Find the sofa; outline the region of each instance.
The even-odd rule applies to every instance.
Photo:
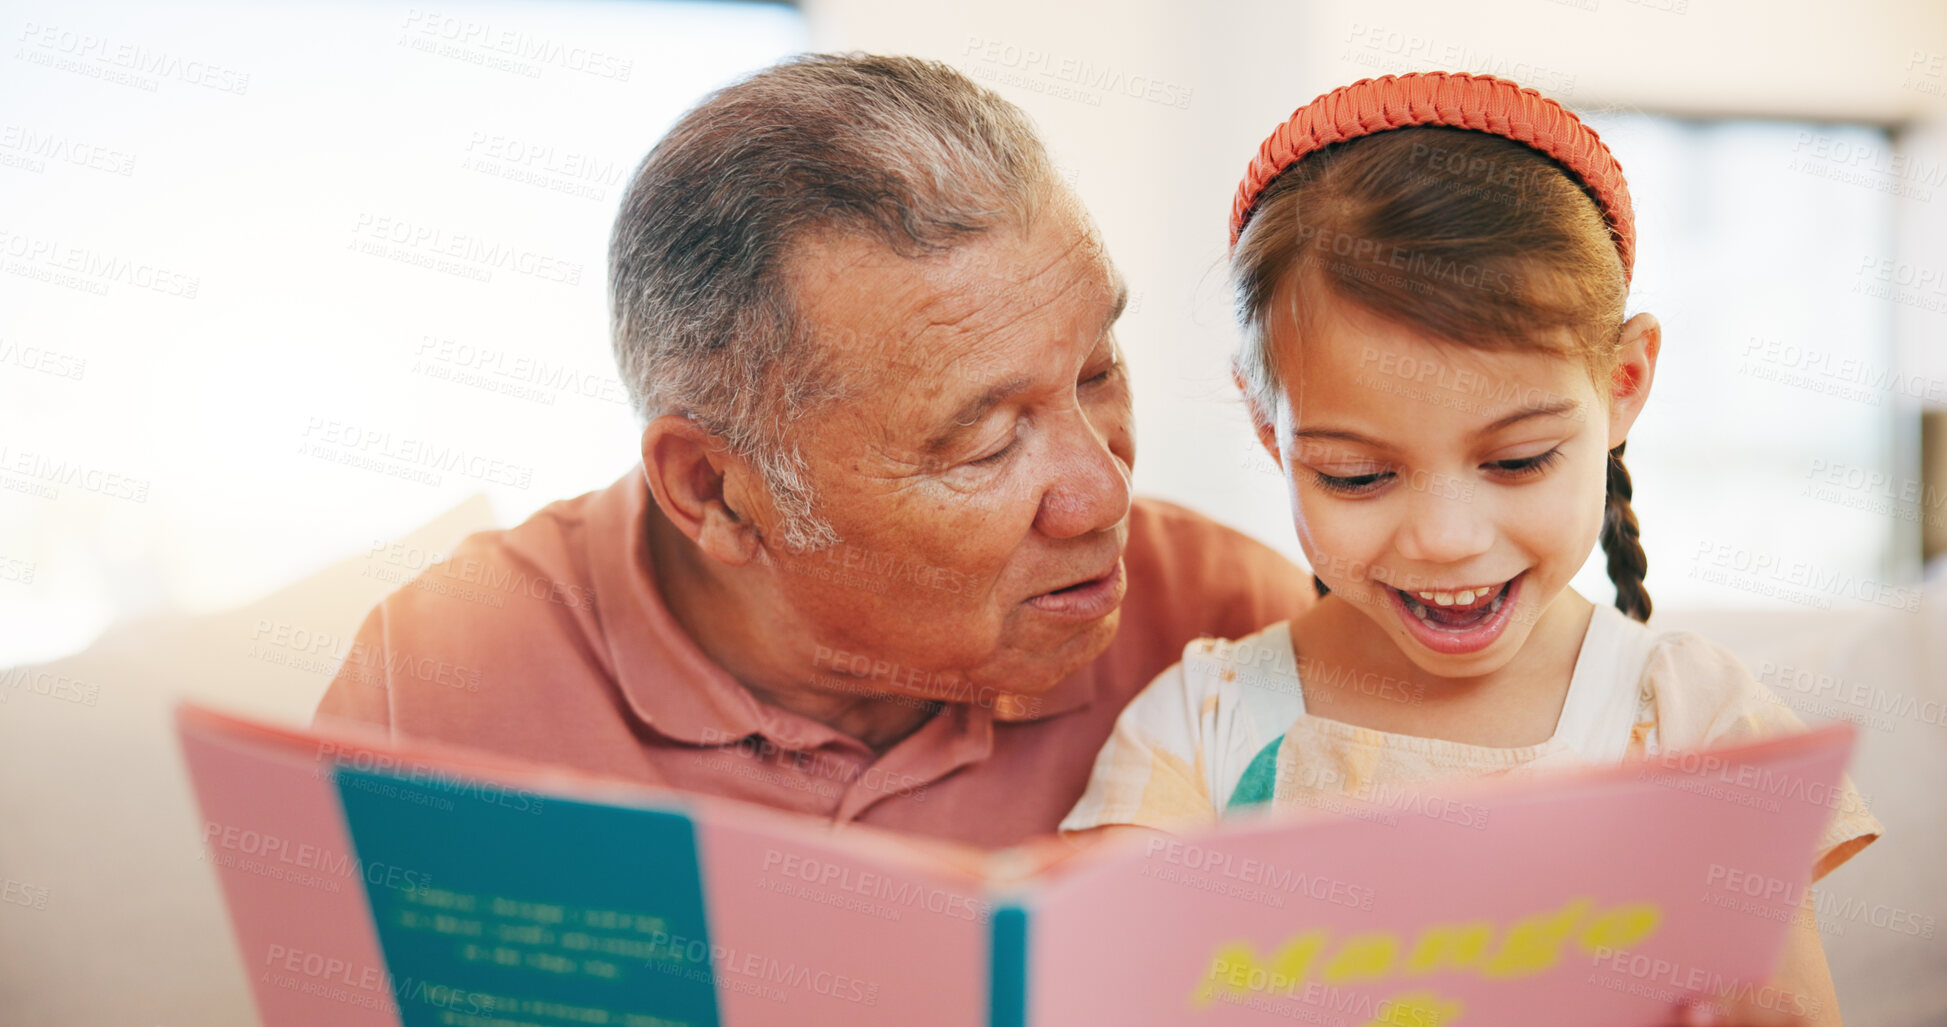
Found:
[[[0,952],[0,1018],[11,1024],[221,1027],[256,1023],[245,967],[234,945],[172,730],[171,712],[180,698],[295,724],[308,718],[366,610],[396,585],[377,558],[354,557],[237,609],[211,615],[162,617],[115,627],[82,652],[45,665],[0,671]],[[1868,1026],[1947,1024],[1947,923],[1947,867],[1947,586],[1930,583],[1919,611],[1874,610],[1848,614],[1747,611],[1665,612],[1656,624],[1698,630],[1732,648],[1810,722],[1844,717],[1861,723],[1853,779],[1887,829],[1887,837],[1827,879],[1819,889],[1825,944],[1848,1023]],[[464,535],[494,526],[490,506],[477,496],[419,529],[399,544],[445,552]]]

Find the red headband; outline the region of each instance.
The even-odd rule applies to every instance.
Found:
[[[1484,75],[1430,72],[1364,79],[1322,95],[1299,109],[1264,142],[1239,187],[1230,221],[1230,241],[1234,247],[1263,188],[1297,160],[1328,145],[1392,129],[1426,125],[1448,126],[1492,133],[1525,144],[1551,157],[1581,182],[1602,208],[1628,279],[1633,269],[1634,233],[1632,207],[1621,168],[1595,132],[1557,102],[1507,80]]]

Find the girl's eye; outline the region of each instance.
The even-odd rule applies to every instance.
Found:
[[[1560,446],[1533,457],[1509,460],[1492,461],[1484,465],[1505,477],[1517,480],[1538,476],[1546,471],[1561,455]]]
[[[1334,476],[1314,471],[1315,480],[1318,486],[1328,491],[1348,495],[1361,494],[1372,491],[1385,480],[1393,477],[1393,472],[1376,472],[1369,474],[1349,476]]]

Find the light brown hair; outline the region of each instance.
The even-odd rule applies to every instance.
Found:
[[[1456,344],[1491,349],[1538,350],[1582,360],[1603,394],[1617,363],[1628,286],[1622,259],[1596,200],[1558,162],[1524,144],[1489,133],[1421,125],[1385,131],[1330,146],[1295,162],[1263,190],[1231,255],[1231,276],[1244,339],[1236,369],[1253,402],[1268,413],[1278,407],[1278,354],[1267,334],[1274,303],[1292,303],[1302,332],[1309,309],[1303,297],[1321,295]],[[1652,608],[1643,580],[1647,566],[1631,504],[1632,488],[1619,445],[1609,452],[1607,495],[1601,537],[1618,609],[1638,620],[1647,620]]]

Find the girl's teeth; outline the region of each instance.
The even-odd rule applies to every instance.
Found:
[[[1423,591],[1414,593],[1421,599],[1441,606],[1470,605],[1496,590],[1490,587],[1481,587],[1452,593]]]
[[[1499,612],[1508,598],[1504,586],[1473,588],[1454,593],[1430,592],[1399,592],[1406,608],[1413,616],[1429,627],[1440,630],[1461,630],[1430,615],[1429,606],[1451,607],[1457,605],[1470,606],[1492,594],[1492,599],[1482,607],[1471,611],[1473,622],[1477,624]]]

